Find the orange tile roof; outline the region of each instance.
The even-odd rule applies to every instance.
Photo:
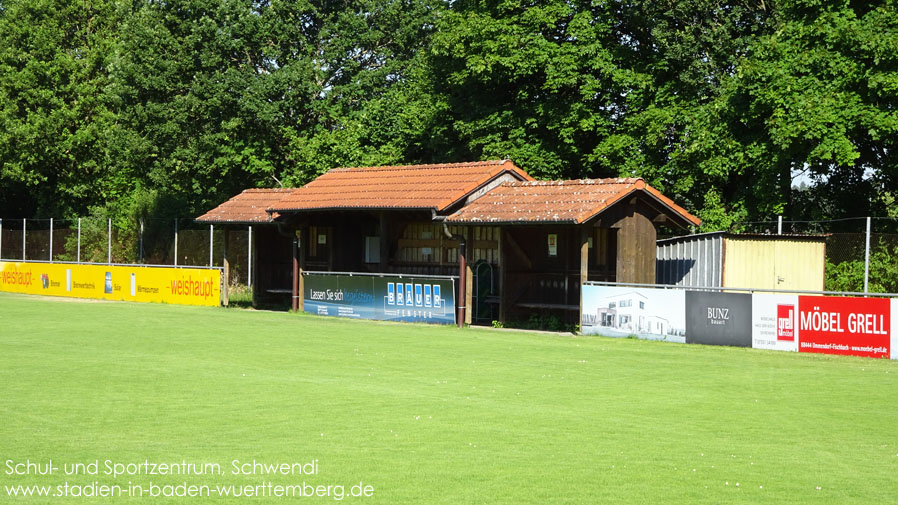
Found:
[[[700,224],[700,220],[648,185],[640,178],[613,178],[609,179],[554,181],[537,181],[506,183],[495,188],[447,218],[448,222],[460,224],[497,223],[567,223],[580,224],[595,216],[631,193],[642,191],[668,208],[672,214],[694,225]]]
[[[267,188],[265,189],[248,189],[230,199],[196,219],[197,222],[212,223],[266,223],[270,220],[266,209],[281,199],[286,195],[296,190],[296,188]]]
[[[462,163],[332,169],[271,206],[269,210],[280,212],[357,208],[394,208],[443,210],[458,202],[483,185],[503,173],[511,173],[522,180],[534,180],[528,174],[507,160]]]

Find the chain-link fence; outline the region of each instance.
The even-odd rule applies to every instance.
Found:
[[[744,233],[784,234],[789,235],[816,235],[825,237],[826,253],[825,290],[832,291],[886,293],[898,293],[898,218],[886,217],[863,217],[821,221],[772,221],[737,223],[734,228]]]
[[[197,223],[190,219],[148,219],[133,223],[119,223],[113,220],[95,217],[88,217],[72,220],[50,219],[0,219],[0,259],[10,261],[46,261],[67,262],[193,266],[223,266],[226,252],[229,264],[229,285],[251,284],[250,268],[251,262],[250,227],[240,226],[214,227]]]

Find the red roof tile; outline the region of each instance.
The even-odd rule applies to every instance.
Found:
[[[269,222],[269,216],[266,209],[281,199],[286,195],[296,190],[296,188],[268,188],[264,189],[248,189],[230,199],[195,220],[199,222],[210,223],[264,223]]]
[[[450,216],[446,221],[459,224],[496,223],[555,223],[559,222],[580,224],[597,215],[619,200],[636,191],[643,191],[668,208],[675,215],[695,225],[700,224],[700,220],[648,185],[640,178],[615,178],[609,179],[557,181],[536,181],[505,183],[495,188]]]
[[[462,163],[332,169],[269,207],[272,211],[282,212],[352,208],[394,208],[443,210],[462,199],[494,178],[504,173],[511,173],[522,180],[534,180],[528,174],[507,160]]]

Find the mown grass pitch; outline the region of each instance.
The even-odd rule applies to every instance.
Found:
[[[366,322],[280,313],[119,303],[87,303],[0,294],[0,502],[22,503],[334,503],[335,498],[281,498],[8,498],[6,487],[19,485],[188,483],[199,485],[319,484],[372,485],[373,498],[344,497],[343,502],[395,504],[700,503],[895,503],[898,487],[898,363],[857,358],[830,357],[630,340]],[[219,463],[224,475],[178,476],[9,476],[6,460],[47,462],[56,464],[104,461]],[[231,476],[231,461],[272,463],[318,461],[317,476]]]

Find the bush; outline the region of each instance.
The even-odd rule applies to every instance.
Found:
[[[876,247],[871,250],[868,277],[868,291],[872,293],[898,293],[898,246],[889,247],[881,241]],[[836,264],[827,259],[826,265],[825,286],[826,291],[838,291],[863,292],[864,268],[864,260],[844,261]]]

